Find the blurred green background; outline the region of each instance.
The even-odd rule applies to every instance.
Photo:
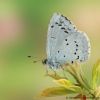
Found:
[[[45,69],[41,62],[35,63],[34,65],[33,60],[40,60],[46,57],[46,50],[45,52],[46,45],[46,41],[48,25],[49,21],[51,17],[54,12],[59,12],[70,18],[74,23],[77,27],[79,29],[86,32],[88,35],[90,39],[91,43],[91,54],[90,58],[86,63],[82,64],[86,77],[91,77],[91,69],[93,65],[100,56],[99,51],[100,53],[100,0],[1,0],[0,3],[0,100],[61,100],[61,99],[65,100],[65,97],[58,97],[42,99],[43,98],[37,98],[38,93],[39,93],[44,89],[48,87],[56,85],[54,84],[50,78],[44,76],[45,74]],[[30,55],[34,58],[30,58],[32,59],[27,58],[28,55]]]

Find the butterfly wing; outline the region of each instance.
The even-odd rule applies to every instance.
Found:
[[[49,27],[48,28],[47,43],[47,49],[46,47],[47,55],[48,60],[49,59],[53,58],[51,59],[57,59],[55,58],[56,56],[55,55],[60,45],[61,46],[62,45],[64,38],[69,36],[71,34],[76,31],[76,28],[75,27],[70,20],[67,20],[69,19],[60,14],[56,13],[52,16],[52,17],[50,21]]]
[[[69,37],[64,38],[63,42],[61,46],[59,46],[58,51],[59,49],[59,54],[56,50],[56,55],[55,53],[58,62],[61,64],[68,63],[72,63],[76,61],[82,62],[87,60],[89,56],[90,52],[90,43],[88,38],[86,34],[82,32],[77,31],[76,33],[75,31],[75,33],[68,36]]]
[[[48,30],[47,41],[47,59],[52,59],[52,61],[60,63],[61,65],[67,63],[72,63],[77,60],[77,61],[81,62],[79,61],[84,61],[89,58],[88,57],[90,52],[90,43],[88,38],[86,34],[82,32],[78,31],[77,30],[76,28],[71,21],[67,18],[60,14],[55,13],[51,19],[50,22]]]

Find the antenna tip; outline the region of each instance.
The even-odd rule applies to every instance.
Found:
[[[31,58],[31,56],[28,56],[26,57]]]

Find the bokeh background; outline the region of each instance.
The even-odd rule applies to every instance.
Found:
[[[83,67],[82,67],[85,72],[86,77],[90,80],[91,78],[91,70],[94,63],[99,59],[100,55],[100,4],[100,0],[0,0],[0,100],[61,100],[61,99],[65,100],[65,97],[43,98],[44,99],[40,98],[37,97],[40,92],[44,89],[51,86],[55,86],[55,83],[52,82],[52,79],[45,77],[45,69],[41,62],[35,63],[32,62],[35,60],[41,60],[46,57],[46,41],[48,25],[49,21],[51,17],[54,12],[59,12],[70,18],[74,23],[77,27],[79,29],[86,32],[88,35],[90,39],[91,43],[91,55],[89,59],[86,63],[82,64]],[[32,58],[27,58],[28,54],[32,56]]]

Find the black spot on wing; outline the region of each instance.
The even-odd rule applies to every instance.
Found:
[[[55,27],[53,26],[52,24],[51,28]]]
[[[78,49],[75,50],[78,51]]]
[[[67,41],[67,39],[64,40]]]
[[[58,24],[58,26],[62,26],[62,24]]]
[[[75,25],[73,28],[76,29]]]
[[[65,31],[63,32],[68,33],[68,31]]]
[[[66,57],[65,54],[64,57]]]
[[[66,20],[69,20],[67,19],[69,18],[65,17]]]
[[[79,59],[79,56],[77,56],[77,59]]]
[[[67,20],[68,20],[68,18],[62,15],[60,16],[63,17]]]
[[[78,47],[78,44],[76,44],[76,47]]]
[[[69,45],[69,43],[65,44],[68,45]]]
[[[60,28],[65,30],[65,28],[63,27]]]
[[[76,51],[74,54],[76,55]]]
[[[58,22],[55,22],[55,24],[58,24]]]
[[[77,41],[73,41],[76,43],[77,43]]]
[[[58,49],[58,54],[60,52]]]

